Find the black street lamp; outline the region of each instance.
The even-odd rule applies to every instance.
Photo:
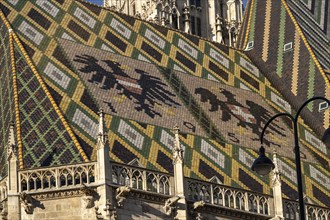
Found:
[[[294,125],[294,131],[295,151],[296,169],[298,186],[299,206],[300,220],[304,220],[306,219],[304,202],[303,195],[302,174],[301,169],[300,154],[298,134],[298,118],[301,111],[309,102],[319,99],[327,102],[330,107],[330,101],[323,97],[313,97],[305,102],[299,109],[294,117],[288,113],[281,113],[277,114],[270,119],[268,121],[264,127],[260,137],[261,145],[263,144],[263,139],[265,131],[269,124],[276,118],[282,116],[286,116],[290,118]],[[261,146],[259,152],[260,150],[260,155],[254,162],[251,169],[261,175],[267,175],[275,167],[273,163],[269,158],[265,156],[265,150],[263,146]],[[323,143],[330,142],[330,126],[325,132],[322,138]]]

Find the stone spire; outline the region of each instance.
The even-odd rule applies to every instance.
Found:
[[[12,122],[10,126],[9,138],[7,150],[7,156],[8,160],[12,160],[10,158],[14,159],[14,160],[18,161],[17,154],[17,148],[15,139],[14,130],[14,125]]]
[[[184,32],[189,33],[191,32],[190,27],[190,9],[188,5],[186,4],[184,4],[183,9],[184,26]]]
[[[8,195],[7,203],[8,207],[8,214],[7,218],[10,219],[19,219],[21,211],[20,210],[20,203],[18,183],[18,166],[17,147],[15,139],[15,128],[13,122],[10,126],[9,137],[9,139],[7,147],[7,153],[8,175],[8,179],[7,183]]]
[[[282,194],[281,185],[281,181],[279,169],[278,170],[277,154],[278,153],[274,152],[273,157],[273,162],[275,166],[275,167],[272,172],[272,177],[271,182],[272,180],[272,186],[274,201],[274,211],[275,217],[272,219],[284,219],[283,216]]]
[[[106,218],[103,219],[109,219],[105,216],[107,216],[107,210],[109,203],[114,204],[111,198],[112,198],[111,194],[111,190],[109,186],[111,182],[111,169],[109,151],[110,153],[109,147],[107,143],[107,136],[104,129],[104,114],[101,108],[99,114],[99,126],[98,131],[97,148],[96,146],[97,152],[96,175],[96,181],[98,184],[97,191],[100,196],[98,203],[98,210],[101,210],[99,214]]]
[[[184,161],[183,150],[180,143],[179,136],[179,130],[178,126],[175,126],[173,130],[175,135],[174,139],[173,154],[174,175],[175,191],[175,196],[179,196],[179,200],[177,202],[177,212],[176,219],[182,220],[186,220],[187,218],[187,208],[185,196],[184,183],[184,174],[183,169]]]
[[[102,109],[100,109],[99,114],[99,120],[98,137],[98,148],[104,148],[105,144],[107,140],[107,136],[104,132],[104,114]]]
[[[216,16],[216,41],[220,43],[224,43],[223,40],[223,35],[222,31],[223,33],[222,26],[222,19],[218,13]]]

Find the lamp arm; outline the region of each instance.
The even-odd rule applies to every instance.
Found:
[[[290,118],[292,121],[293,123],[295,119],[294,120],[293,116],[288,113],[280,113],[273,116],[273,117],[268,120],[264,127],[260,136],[261,146],[263,143],[264,134],[266,130],[266,129],[271,122],[278,117],[282,116],[286,116]]]
[[[327,102],[330,107],[330,101],[324,97],[314,97],[304,102],[300,108],[298,110],[295,117],[294,122],[297,123],[299,115],[300,115],[300,113],[304,107],[312,101],[317,100],[323,100]]]

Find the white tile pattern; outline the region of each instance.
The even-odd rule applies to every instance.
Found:
[[[105,44],[104,43],[101,45],[101,49],[106,51],[113,52],[114,52],[112,49]]]
[[[93,16],[91,16],[85,12],[81,9],[80,8],[76,8],[75,13],[74,11],[74,16],[76,17],[85,24],[89,26],[89,27],[93,29],[96,23],[96,20],[91,17]]]
[[[310,176],[314,178],[316,180],[323,186],[330,190],[330,179],[324,174],[317,169],[313,166],[310,163],[309,167],[310,171]]]
[[[210,56],[213,58],[222,65],[228,69],[229,69],[229,60],[223,56],[223,55],[216,51],[212,48],[210,50]]]
[[[202,138],[201,145],[201,151],[208,157],[223,168],[225,168],[225,156],[218,150],[213,146],[204,140]]]
[[[118,31],[118,33],[119,33],[127,39],[129,39],[131,35],[132,31],[124,26],[124,25],[117,20],[113,18],[110,24],[111,27]]]
[[[48,76],[54,81],[62,87],[62,88],[67,89],[68,86],[71,80],[67,75],[66,75],[59,69],[51,63],[49,62],[46,67],[44,71],[47,76]]]
[[[138,60],[144,61],[150,63],[152,62],[144,56],[140,54],[138,56]]]
[[[251,63],[246,60],[242,57],[240,57],[240,65],[248,70],[256,76],[259,77],[260,75],[259,70]]]
[[[75,39],[65,32],[63,33],[61,38],[73,41],[75,42],[76,40]]]
[[[31,40],[38,45],[40,44],[44,37],[41,33],[32,26],[25,21],[23,21],[19,27],[18,30],[20,31],[27,37]]]
[[[37,0],[36,3],[36,4],[53,17],[56,17],[59,11],[59,9],[54,5],[50,2],[49,1],[41,0]]]
[[[308,131],[305,128],[305,135],[306,141],[310,143],[313,147],[315,147],[324,153],[327,154],[327,150],[325,144],[320,140]]]
[[[295,183],[297,183],[297,178],[295,169],[294,169],[285,163],[285,162],[278,158],[277,160],[278,162],[278,166],[281,174],[282,174],[287,178],[294,182]]]
[[[285,110],[289,113],[291,113],[292,110],[290,105],[287,101],[283,100],[283,99],[273,92],[271,90],[271,100]]]
[[[179,39],[178,44],[178,46],[188,54],[194,58],[197,59],[198,57],[198,51],[187,43],[181,39]]]
[[[142,149],[144,140],[144,136],[139,133],[139,132],[134,129],[128,124],[125,121],[121,120],[120,121],[118,129],[118,132],[123,135],[126,139],[136,146],[138,149]]]
[[[145,37],[149,39],[152,42],[159,47],[159,48],[164,49],[165,45],[165,41],[158,36],[158,35],[151,31],[152,30],[147,29],[145,33]]]
[[[170,134],[165,130],[162,130],[161,137],[160,139],[161,143],[162,143],[170,149],[172,150],[174,145],[174,135]],[[181,146],[184,152],[185,152],[185,145],[180,144],[182,145]]]
[[[251,167],[255,159],[256,158],[254,158],[249,154],[245,151],[243,149],[239,148],[239,160],[246,165],[246,166]]]
[[[91,119],[84,113],[80,110],[78,109],[77,108],[73,117],[72,121],[76,124],[87,133],[92,137],[97,138],[98,126],[98,124],[96,123]]]

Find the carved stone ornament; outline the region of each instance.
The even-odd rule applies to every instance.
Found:
[[[117,203],[118,207],[122,207],[123,205],[124,200],[126,199],[126,195],[130,192],[130,188],[126,186],[122,186],[116,189],[116,198],[115,196]]]
[[[202,201],[197,201],[192,204],[192,214],[194,217],[194,219],[198,220],[202,220],[203,218],[201,212],[199,211],[203,206],[204,208],[205,202],[201,200]]]
[[[7,203],[4,201],[0,203],[0,219],[4,220],[7,219],[8,210],[7,209]]]
[[[173,214],[173,213],[176,209],[176,205],[178,201],[180,198],[179,196],[175,196],[170,198],[165,201],[165,204],[163,208],[165,212],[165,214],[169,216]]]
[[[95,200],[94,196],[96,193],[96,191],[89,187],[85,185],[84,186],[81,190],[81,192],[82,192],[84,196],[82,198],[82,203],[85,208],[92,208],[94,205],[94,200]]]
[[[105,206],[103,210],[104,212],[105,210],[105,217],[103,216],[101,212],[99,212],[99,208],[100,207],[96,206],[95,207],[96,218],[99,220],[108,219],[114,220],[117,220],[118,215],[117,217],[116,207],[113,207],[109,199],[106,202]]]
[[[12,157],[17,160],[18,159],[17,154],[17,148],[15,140],[14,131],[14,123],[11,123],[10,127],[9,140],[7,150],[7,158],[10,159],[8,158]]]
[[[179,136],[179,128],[176,124],[173,129],[175,136],[174,140],[173,155],[173,162],[174,164],[179,163],[183,163],[184,159],[183,152],[183,150],[180,143]]]
[[[26,213],[28,214],[32,214],[34,209],[33,201],[31,196],[30,195],[25,193],[26,192],[22,192],[21,194],[20,192],[20,200],[23,206]]]

